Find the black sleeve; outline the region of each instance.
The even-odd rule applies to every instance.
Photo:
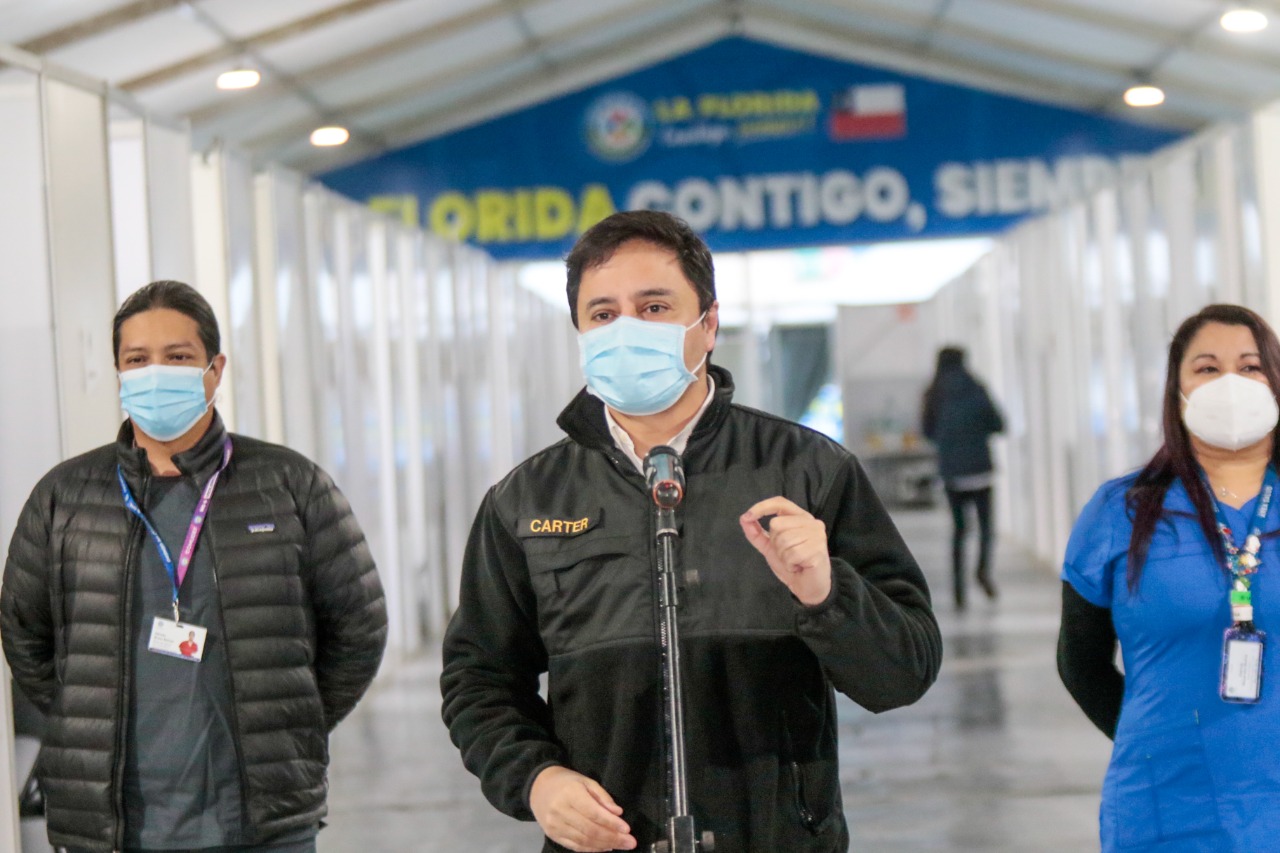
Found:
[[[797,602],[798,634],[818,658],[836,689],[867,709],[877,713],[916,702],[936,680],[942,659],[942,643],[924,575],[857,461],[847,454],[841,458],[829,492],[816,512],[827,528],[832,570],[832,591],[827,601],[809,608]]]
[[[44,713],[52,706],[57,686],[55,668],[55,616],[49,584],[49,571],[54,562],[51,555],[51,535],[54,500],[51,476],[47,475],[34,490],[21,511],[10,545],[0,588],[0,640],[15,682],[25,696]]]
[[[1124,676],[1115,668],[1114,657],[1117,639],[1109,608],[1096,606],[1082,597],[1068,582],[1063,581],[1061,624],[1057,650],[1058,671],[1065,687],[1089,719],[1109,738],[1114,740],[1124,689]]]
[[[527,801],[534,780],[541,771],[551,765],[571,766],[569,754],[555,736],[551,708],[540,693],[539,676],[548,669],[548,656],[539,632],[536,602],[523,549],[504,523],[492,488],[477,513],[464,554],[458,606],[447,627],[442,646],[442,715],[454,744],[459,747],[465,767],[480,779],[483,793],[497,809],[520,820],[535,819]]]
[[[304,561],[311,578],[312,602],[316,618],[317,645],[315,670],[328,730],[332,730],[354,707],[372,682],[383,656],[388,635],[386,602],[370,549],[347,501],[328,475],[316,467],[302,514],[307,537]]]

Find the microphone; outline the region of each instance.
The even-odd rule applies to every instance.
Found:
[[[685,487],[685,479],[681,461],[677,452],[671,446],[659,445],[652,448],[646,455],[644,462],[644,471],[646,483],[655,504],[662,509],[674,509],[682,500]]]

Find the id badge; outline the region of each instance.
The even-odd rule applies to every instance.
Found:
[[[1226,630],[1224,637],[1223,662],[1220,683],[1220,696],[1226,702],[1252,704],[1260,700],[1263,673],[1262,669],[1265,633],[1257,630],[1245,630],[1237,625]]]
[[[207,629],[194,624],[177,622],[173,620],[157,616],[154,620],[148,644],[148,650],[154,653],[162,654],[194,662],[200,662],[204,651]]]

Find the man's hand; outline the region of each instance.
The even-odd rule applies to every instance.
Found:
[[[636,840],[629,833],[629,826],[621,818],[622,810],[596,781],[562,766],[551,766],[541,771],[535,779],[530,791],[530,807],[545,836],[577,853],[602,853],[619,849],[630,850],[636,848]]]
[[[747,540],[764,556],[775,576],[805,605],[814,606],[826,600],[831,590],[831,565],[824,523],[788,499],[779,496],[764,500],[749,508],[740,518],[740,523]],[[767,532],[761,526],[759,518],[773,516]]]

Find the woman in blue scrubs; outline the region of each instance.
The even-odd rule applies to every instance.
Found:
[[[1182,323],[1170,346],[1163,411],[1164,443],[1142,470],[1104,484],[1083,510],[1070,537],[1063,568],[1063,610],[1057,662],[1065,686],[1090,719],[1114,741],[1100,809],[1102,850],[1172,853],[1229,853],[1280,849],[1280,761],[1274,744],[1280,736],[1280,662],[1280,482],[1277,478],[1276,389],[1280,389],[1280,341],[1259,315],[1239,306],[1211,305]],[[1123,673],[1113,664],[1117,640],[1122,651]]]

